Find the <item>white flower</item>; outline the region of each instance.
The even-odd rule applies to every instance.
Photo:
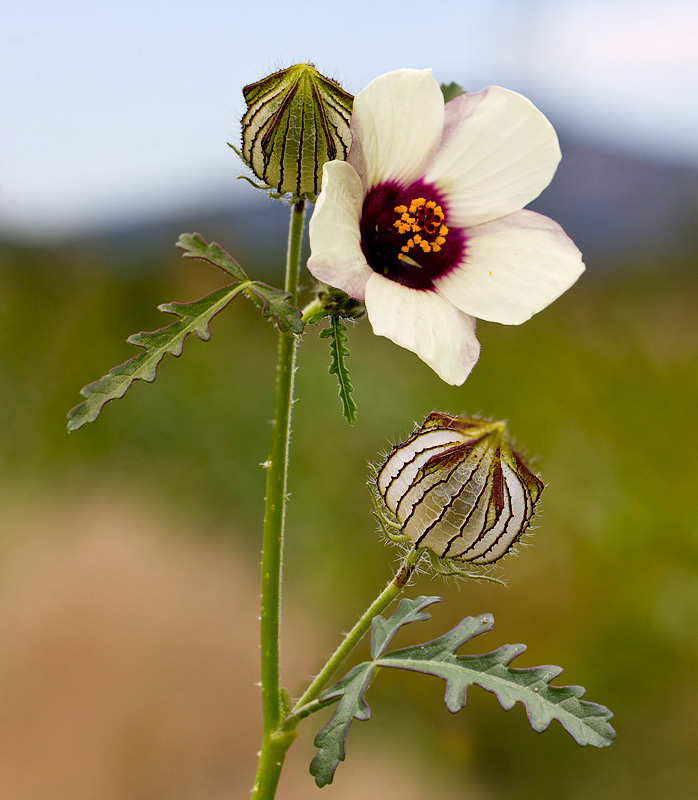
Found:
[[[531,102],[517,93],[496,86],[460,96],[446,104],[430,70],[402,69],[377,78],[355,97],[351,121],[352,145],[346,162],[334,161],[324,164],[323,188],[310,224],[311,257],[307,266],[317,279],[364,301],[373,331],[412,351],[450,384],[462,385],[477,360],[480,347],[475,335],[475,318],[518,325],[549,304],[573,284],[584,269],[580,252],[558,224],[546,217],[523,208],[549,184],[561,157],[553,126]]]

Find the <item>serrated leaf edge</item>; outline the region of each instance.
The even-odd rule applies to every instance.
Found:
[[[278,328],[283,332],[302,333],[304,327],[301,312],[287,302],[291,297],[290,293],[271,286],[263,282],[250,280],[243,268],[229,253],[216,242],[209,243],[198,233],[182,233],[175,246],[184,251],[183,257],[205,261],[223,270],[244,286],[247,294],[251,299],[261,305],[264,318],[273,318]],[[283,308],[285,314],[278,313],[278,308],[273,301],[274,297]]]
[[[346,334],[346,326],[338,315],[332,314],[330,318],[330,326],[319,333],[320,338],[330,338],[330,348],[331,362],[328,372],[337,376],[338,384],[338,393],[342,404],[343,416],[352,426],[357,420],[358,408],[352,396],[353,387],[346,361],[350,356],[350,352],[348,348],[348,338]]]
[[[309,770],[315,779],[316,785],[321,788],[331,783],[338,766],[346,758],[346,744],[350,725],[354,720],[365,721],[370,718],[370,709],[365,699],[365,694],[371,682],[375,668],[372,662],[365,662],[354,668],[328,692],[322,695],[323,701],[329,702],[336,697],[339,701],[337,708],[328,722],[316,735],[314,742],[318,750],[311,762]],[[341,737],[334,737],[330,742],[330,748],[334,749],[336,756],[328,759],[326,743],[337,729],[343,732]],[[357,687],[347,701],[346,687]],[[343,711],[348,702],[348,712]]]
[[[107,402],[122,398],[135,381],[154,382],[159,364],[168,353],[176,357],[181,355],[185,339],[193,333],[204,342],[210,338],[210,322],[245,287],[241,285],[230,284],[189,303],[169,303],[160,305],[158,310],[177,316],[176,320],[168,325],[154,331],[132,334],[126,341],[132,345],[144,348],[142,352],[113,368],[105,375],[82,388],[80,393],[87,399],[68,412],[68,431],[75,431],[85,424],[96,420]],[[186,315],[181,310],[216,296],[221,296],[200,314],[192,317],[190,322],[182,326]],[[181,325],[164,344],[151,349],[147,343],[148,338],[153,338]],[[99,395],[104,395],[103,399],[97,399]]]
[[[345,697],[344,688],[356,679],[359,669],[364,674],[360,714],[338,714],[340,707],[317,735],[315,742],[319,749],[311,764],[311,771],[318,783],[319,764],[324,766],[319,786],[331,783],[338,764],[344,759],[349,728],[354,719],[367,720],[371,713],[364,694],[379,667],[400,668],[446,679],[445,704],[453,714],[465,707],[468,687],[475,684],[495,695],[504,710],[510,710],[519,701],[524,706],[529,723],[534,731],[543,732],[555,718],[579,745],[609,746],[615,738],[615,732],[608,722],[614,716],[606,706],[579,699],[586,693],[582,686],[551,686],[550,682],[562,672],[562,668],[550,665],[527,668],[511,668],[510,663],[527,649],[524,644],[506,645],[484,654],[458,656],[456,652],[461,646],[474,637],[492,630],[495,621],[490,613],[467,617],[450,631],[432,641],[383,654],[384,650],[400,627],[410,622],[425,620],[431,616],[422,609],[441,598],[421,596],[404,608],[392,627],[389,622],[400,612],[400,606],[388,620],[378,615],[374,620],[374,626],[378,629],[372,637],[372,659],[358,665],[340,681],[323,692],[318,699],[327,705],[337,699],[342,703]],[[341,757],[327,765],[325,761],[325,745],[331,733],[343,727]],[[443,653],[451,659],[439,660],[423,657],[440,641],[444,645]],[[524,686],[493,673],[502,671],[506,674],[532,678]],[[489,660],[493,663],[485,670],[477,670],[463,666],[468,662]],[[439,665],[455,670],[455,678],[438,670]],[[470,679],[463,675],[464,670],[472,674]],[[561,699],[554,703],[555,694]],[[422,658],[415,657],[421,652]]]
[[[183,257],[204,260],[224,271],[240,282],[249,281],[248,277],[245,271],[231,255],[216,242],[209,243],[197,232],[191,234],[185,233],[181,234],[175,246],[184,251]]]

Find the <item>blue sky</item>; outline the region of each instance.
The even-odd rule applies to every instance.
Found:
[[[32,235],[81,229],[112,219],[180,207],[216,194],[245,196],[235,156],[224,143],[238,138],[237,120],[244,109],[240,88],[278,67],[309,60],[354,93],[380,73],[400,67],[432,67],[438,81],[456,80],[472,91],[494,83],[524,92],[557,124],[580,131],[592,139],[698,166],[698,4],[681,0],[606,0],[497,0],[474,2],[470,0],[404,0],[400,2],[307,0],[301,4],[221,2],[217,0],[184,1],[128,0],[109,4],[91,0],[25,0],[5,9],[0,37],[0,70],[4,78],[0,148],[0,228]]]

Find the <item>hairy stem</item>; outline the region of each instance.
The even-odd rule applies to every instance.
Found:
[[[317,697],[351,652],[358,644],[369,628],[374,617],[384,611],[403,590],[424,552],[411,549],[405,557],[398,572],[362,615],[355,625],[348,633],[303,695],[295,704],[285,724],[286,729],[291,729],[300,719],[321,707],[315,705],[307,708]]]
[[[270,800],[274,797],[285,755],[296,734],[279,734],[277,730],[285,711],[282,699],[279,658],[281,589],[284,525],[287,488],[288,459],[297,337],[290,333],[280,333],[274,427],[270,452],[267,464],[267,474],[262,559],[261,608],[261,685],[264,727],[263,739],[256,778],[252,793],[253,800]],[[296,306],[305,205],[304,199],[292,206],[288,243],[285,288],[291,295],[289,302]]]

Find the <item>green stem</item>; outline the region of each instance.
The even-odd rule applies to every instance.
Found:
[[[424,552],[412,549],[408,553],[394,577],[363,614],[351,630],[346,634],[344,639],[309,686],[305,693],[295,704],[284,724],[285,730],[292,730],[298,721],[321,706],[306,707],[318,697],[325,686],[351,652],[355,648],[369,628],[374,617],[384,611],[403,590]]]
[[[289,333],[280,333],[274,427],[270,452],[268,459],[262,556],[261,615],[261,684],[264,730],[256,779],[252,792],[253,800],[270,800],[274,797],[285,754],[295,735],[277,733],[284,711],[280,681],[279,653],[282,561],[290,431],[297,337]],[[292,207],[289,234],[286,270],[285,289],[291,294],[290,303],[296,306],[300,264],[300,255],[306,201],[301,200]]]
[[[403,590],[424,553],[413,549],[408,552],[399,569],[393,578],[368,608],[349,632],[301,697],[280,724],[278,728],[265,738],[260,756],[257,778],[252,794],[252,800],[264,798],[273,798],[286,754],[297,735],[295,728],[302,719],[324,707],[327,703],[317,699],[328,682],[363,637],[370,627],[374,617],[384,611]]]

